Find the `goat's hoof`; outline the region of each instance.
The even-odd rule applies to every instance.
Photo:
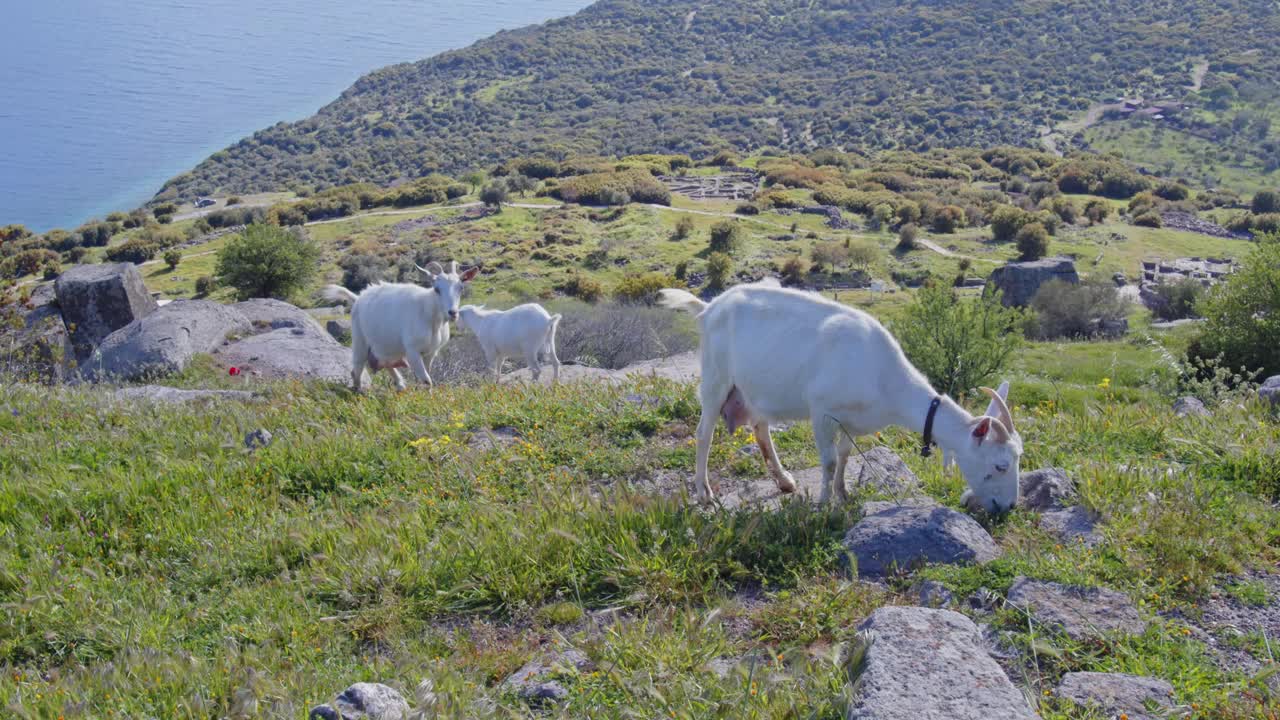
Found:
[[[792,494],[796,492],[797,486],[792,475],[789,473],[785,473],[781,476],[774,479],[780,492],[784,494]]]

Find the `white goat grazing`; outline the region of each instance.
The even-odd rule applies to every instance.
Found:
[[[429,369],[439,351],[449,340],[449,321],[456,319],[464,284],[475,277],[479,268],[473,268],[458,275],[456,262],[451,261],[447,271],[435,262],[417,268],[430,280],[430,287],[398,283],[376,283],[357,295],[340,286],[330,285],[323,289],[322,296],[331,301],[350,303],[352,307],[352,375],[354,389],[359,393],[366,364],[372,372],[386,368],[392,373],[397,388],[403,390],[405,383],[397,368],[411,367],[420,383],[432,385]]]
[[[553,383],[558,383],[560,364],[555,349],[555,333],[562,316],[549,314],[541,305],[529,303],[504,311],[486,309],[482,306],[466,305],[459,310],[458,326],[468,329],[475,335],[483,350],[488,364],[495,374],[495,381],[500,380],[502,365],[507,357],[523,356],[536,383],[541,375],[540,353],[546,353],[553,369]]]
[[[701,337],[701,419],[697,431],[696,493],[702,502],[714,497],[707,483],[708,457],[718,411],[732,430],[744,425],[751,427],[772,477],[783,492],[794,492],[794,478],[780,465],[769,434],[770,422],[810,419],[823,464],[823,502],[847,498],[843,475],[854,438],[894,424],[925,434],[925,447],[935,440],[958,464],[969,485],[966,502],[996,513],[1016,505],[1022,441],[1015,429],[1003,396],[984,388],[991,398],[990,414],[975,418],[949,398],[939,396],[920,372],[912,366],[891,334],[870,315],[811,294],[758,284],[736,286],[707,304],[684,290],[661,290],[661,305],[698,314]]]

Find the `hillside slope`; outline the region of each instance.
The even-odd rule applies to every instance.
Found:
[[[1269,39],[1280,33],[1280,12],[1267,0],[1125,0],[1105,5],[1078,0],[1023,2],[981,0],[892,2],[888,0],[717,0],[713,2],[604,0],[570,18],[495,36],[466,49],[370,73],[311,119],[275,125],[215,155],[165,186],[161,197],[327,185],[359,181],[385,183],[438,170],[457,172],[532,152],[625,154],[640,151],[698,152],[725,145],[747,150],[769,145],[791,150],[838,146],[853,149],[1033,143],[1045,128],[1083,112],[1093,101],[1120,93],[1184,96],[1198,61],[1208,59],[1211,79],[1273,87],[1277,59]]]

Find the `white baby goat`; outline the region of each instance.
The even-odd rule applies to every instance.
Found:
[[[460,308],[458,324],[474,333],[482,348],[488,364],[495,374],[495,381],[500,380],[502,364],[507,357],[523,356],[536,383],[541,375],[540,352],[547,355],[553,370],[553,384],[558,382],[560,364],[555,349],[555,333],[562,316],[549,314],[541,305],[529,303],[504,311],[486,309],[482,306],[467,305]]]
[[[701,419],[697,431],[696,491],[700,500],[709,502],[713,496],[707,482],[708,457],[718,413],[723,415],[731,431],[742,425],[751,427],[772,477],[783,492],[794,492],[794,479],[779,463],[768,432],[770,422],[810,419],[821,457],[823,476],[822,501],[845,500],[844,470],[854,438],[894,424],[922,433],[932,413],[932,437],[960,467],[971,489],[966,502],[996,513],[1016,505],[1022,444],[1003,397],[987,388],[995,415],[974,417],[949,398],[939,396],[920,372],[912,366],[891,334],[870,315],[811,294],[757,284],[735,286],[708,304],[683,290],[661,290],[661,305],[698,314],[701,338]]]
[[[322,296],[331,301],[350,303],[352,307],[352,375],[354,389],[359,393],[366,364],[372,372],[386,368],[392,373],[397,388],[403,390],[405,383],[397,368],[410,367],[421,384],[432,385],[429,369],[437,354],[449,340],[449,320],[456,320],[464,284],[474,278],[480,268],[474,268],[458,274],[456,262],[451,261],[447,271],[435,262],[417,268],[429,279],[429,287],[400,283],[378,283],[370,286],[358,295],[338,285],[330,285],[323,289]]]

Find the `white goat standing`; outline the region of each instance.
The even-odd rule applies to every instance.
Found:
[[[814,295],[763,284],[735,286],[708,304],[683,290],[661,290],[661,305],[698,314],[701,338],[701,419],[697,431],[696,491],[700,500],[709,502],[713,496],[707,482],[707,464],[718,413],[723,415],[730,430],[750,425],[772,477],[783,492],[794,492],[795,481],[779,462],[768,431],[770,422],[809,419],[812,423],[823,469],[822,502],[847,499],[843,476],[854,438],[894,424],[925,434],[926,448],[933,438],[959,466],[970,487],[965,502],[995,513],[1017,504],[1021,443],[1003,396],[984,388],[991,397],[990,415],[974,417],[949,398],[939,396],[920,372],[912,366],[891,334],[870,315]]]
[[[456,262],[451,261],[447,271],[435,262],[418,268],[429,280],[429,287],[400,283],[378,283],[370,286],[358,295],[338,285],[329,285],[322,290],[322,296],[331,301],[350,303],[352,307],[352,374],[354,390],[360,392],[366,364],[372,372],[386,368],[392,373],[397,388],[403,390],[406,383],[397,368],[410,366],[420,383],[432,385],[429,369],[437,354],[449,340],[449,320],[456,320],[464,284],[474,278],[480,268],[473,268],[458,275]]]
[[[500,380],[502,366],[507,357],[523,356],[532,374],[533,379],[536,383],[541,375],[540,353],[546,354],[553,369],[553,384],[558,382],[560,364],[555,349],[555,334],[562,315],[548,313],[540,304],[528,303],[504,311],[487,309],[483,306],[466,305],[459,310],[458,326],[468,329],[475,335],[483,350],[488,364],[495,374],[495,381]]]

